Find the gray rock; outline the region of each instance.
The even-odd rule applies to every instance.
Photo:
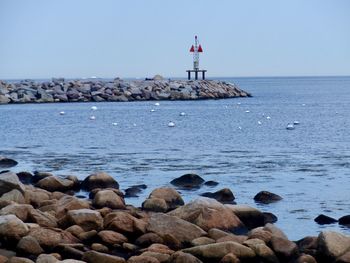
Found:
[[[9,172],[5,172],[7,173],[1,173],[0,176],[0,196],[14,189],[16,189],[23,193],[24,191],[24,186],[20,181],[15,173]]]

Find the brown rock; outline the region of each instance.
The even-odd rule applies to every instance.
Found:
[[[98,243],[94,243],[91,245],[91,249],[96,251],[99,252],[104,253],[108,253],[109,250],[108,247],[102,244]]]
[[[350,251],[348,251],[348,252],[339,257],[335,262],[336,263],[350,263]],[[310,263],[314,263],[312,262],[310,261]],[[309,263],[308,261],[307,263]]]
[[[121,244],[129,241],[128,240],[124,235],[114,231],[108,230],[103,230],[98,233],[98,235],[104,243],[109,244],[107,245]]]
[[[44,252],[44,251],[37,240],[34,237],[30,236],[25,236],[18,242],[17,246],[17,250],[25,254],[36,255],[38,255]]]
[[[78,243],[78,240],[70,233],[66,231],[60,229],[54,228],[48,228],[42,227],[40,228],[34,228],[30,230],[29,235],[36,239],[40,245],[44,248],[52,248],[56,246],[61,243],[66,244],[74,243]]]
[[[169,210],[172,210],[180,206],[184,205],[184,202],[180,194],[173,188],[165,187],[160,187],[162,188],[157,188],[153,190],[150,194],[148,198],[150,199],[155,198],[163,199],[166,203]]]
[[[350,250],[350,236],[349,236],[339,233],[331,231],[324,231],[319,234],[317,242],[318,242],[318,250],[319,254],[326,258],[330,260],[334,260],[339,257],[346,253],[346,252]]]
[[[37,182],[36,185],[38,187],[52,192],[55,191],[60,191],[62,192],[67,191],[73,188],[74,184],[74,182],[70,180],[57,177],[53,176],[49,176],[49,177],[44,178]]]
[[[250,240],[246,240],[243,244],[247,246],[253,250],[259,259],[262,259],[263,262],[270,263],[279,263],[279,261],[277,257],[273,251],[265,244],[265,242],[259,239],[248,239]]]
[[[146,223],[140,219],[136,218],[127,212],[123,211],[118,211],[110,213],[104,217],[104,228],[106,229],[113,230],[117,232],[129,234],[141,234],[145,233],[146,229]]]
[[[230,241],[228,242],[216,243],[184,249],[183,252],[192,254],[193,255],[204,260],[209,261],[219,260],[223,258],[226,254],[232,253],[240,259],[248,260],[254,258],[255,254],[253,250],[247,247],[235,242]]]
[[[265,230],[261,227],[257,227],[259,228],[252,229],[248,234],[248,239],[252,239],[256,238],[262,240],[266,243],[269,243],[272,237],[272,233],[269,231]]]
[[[29,231],[28,227],[19,219],[14,215],[3,215],[1,216],[0,217],[0,236],[3,237],[13,239],[13,238],[18,240],[22,237],[26,235]]]
[[[226,255],[220,260],[220,263],[240,263],[240,262],[239,258],[232,253],[230,253]]]
[[[89,263],[123,263],[127,262],[123,258],[116,256],[114,256],[107,254],[94,251],[88,251],[86,252],[85,252],[83,257],[82,260]]]
[[[0,173],[0,196],[14,189],[16,189],[23,193],[25,188],[24,187],[24,186],[20,181],[15,173],[11,172]]]
[[[133,256],[129,258],[127,262],[130,263],[160,263],[159,260],[153,257],[148,256],[144,256],[140,255],[141,256]]]
[[[190,242],[194,239],[206,234],[207,233],[197,226],[191,223],[174,216],[167,215],[159,213],[155,214],[152,214],[149,220],[147,227],[148,232],[153,232],[162,237],[166,234],[172,235],[178,240],[182,243]]]
[[[296,257],[299,253],[297,245],[293,242],[283,238],[274,236],[271,239],[270,244],[271,242],[271,247],[276,254],[278,258],[279,258],[284,261],[290,260]]]
[[[224,205],[229,208],[230,208],[233,213],[250,229],[265,225],[264,214],[259,210],[255,208],[245,205]]]
[[[8,258],[2,255],[0,255],[0,263],[4,263],[8,262]]]
[[[25,199],[21,191],[17,190],[18,189],[14,189],[4,194],[0,197],[0,202],[14,202],[19,204],[23,204],[25,203]]]
[[[243,244],[243,242],[247,240],[247,236],[242,235],[238,235],[230,234],[226,236],[218,239],[216,241],[217,243],[231,241],[236,242],[242,244]]]
[[[81,189],[89,191],[95,188],[115,188],[119,189],[119,185],[117,181],[115,181],[113,177],[104,172],[97,172],[95,173],[90,175],[86,178],[84,180],[81,184]]]
[[[56,205],[57,209],[57,218],[61,218],[66,215],[67,211],[73,210],[84,209],[84,208],[88,209],[90,206],[89,202],[85,200],[82,200],[72,196],[68,196],[66,195],[59,199]]]
[[[176,251],[178,252],[173,253],[170,257],[168,262],[171,263],[202,263],[202,261],[192,255],[188,253],[185,253],[181,251]]]
[[[79,235],[80,234],[84,232],[84,229],[81,227],[77,225],[73,225],[69,227],[65,230],[68,232],[69,232],[75,236],[78,237]]]
[[[147,247],[151,245],[151,244],[158,243],[162,244],[164,242],[162,238],[156,234],[154,233],[147,233],[143,235],[136,239],[135,244],[141,247]]]
[[[295,263],[317,263],[317,262],[313,256],[305,254],[300,255],[295,261],[292,262]]]
[[[160,263],[168,263],[168,261],[170,257],[170,255],[168,254],[159,253],[155,252],[148,251],[144,252],[140,255],[143,256],[152,257],[157,259]]]
[[[27,188],[24,193],[24,196],[27,203],[31,204],[35,207],[37,207],[41,204],[40,203],[46,200],[50,200],[50,193],[44,189],[32,188],[27,187]]]
[[[274,225],[269,223],[267,224],[263,227],[263,230],[268,231],[273,234],[272,235],[272,236],[279,237],[283,239],[287,239],[288,241],[288,237],[278,228]]]
[[[82,242],[89,242],[97,236],[97,231],[95,230],[89,230],[91,231],[84,232],[79,234],[78,237]]]
[[[9,259],[10,260],[6,262],[10,263],[33,263],[35,262],[31,260],[23,257],[13,257]]]
[[[102,229],[103,225],[103,219],[99,212],[89,209],[80,209],[76,210],[72,210],[68,211],[67,216],[67,220],[72,224],[77,225],[83,228],[85,230],[83,231],[97,230]]]
[[[0,255],[6,257],[6,258],[10,258],[16,256],[16,252],[10,250],[2,249],[0,247]]]
[[[31,209],[28,214],[28,219],[33,222],[39,224],[40,226],[47,227],[57,227],[57,223],[56,218],[52,215],[48,213],[40,211],[40,210]]]
[[[30,205],[22,204],[11,204],[5,207],[0,210],[0,215],[9,215],[11,214],[17,216],[20,220],[25,221],[27,221],[29,211],[33,209],[34,208]]]
[[[149,246],[149,247],[142,250],[140,251],[144,252],[146,251],[150,252],[154,252],[159,253],[166,254],[170,255],[174,253],[174,251],[167,246],[163,244],[158,244],[156,243]]]
[[[244,227],[243,223],[239,219],[230,209],[224,206],[224,205],[213,199],[202,197],[191,202],[168,213],[170,215],[175,216],[190,222],[200,227],[204,230],[207,231],[212,228],[216,228],[230,231]]]
[[[193,246],[197,246],[210,244],[215,243],[215,240],[211,238],[205,237],[200,237],[198,238],[197,238],[191,241],[191,245]]]
[[[59,262],[59,258],[58,260],[55,256],[48,254],[43,254],[39,255],[36,261],[36,263],[57,263]]]
[[[100,208],[104,207],[108,207],[112,209],[125,209],[125,203],[122,197],[121,197],[114,192],[110,190],[102,190],[98,192],[97,192],[93,200],[93,205],[96,207]]]
[[[142,204],[142,208],[145,210],[157,212],[167,212],[169,209],[167,205],[165,200],[163,199],[157,198],[154,198],[150,199],[146,199]]]

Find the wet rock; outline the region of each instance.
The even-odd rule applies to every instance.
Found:
[[[223,203],[230,204],[234,203],[234,200],[235,198],[231,190],[227,188],[223,188],[225,189],[222,189],[213,193],[209,192],[207,192],[200,195],[206,197],[207,197],[215,199],[220,202]]]
[[[99,208],[108,207],[112,209],[125,209],[125,203],[123,199],[118,195],[114,192],[110,190],[102,190],[97,192],[93,200],[93,204],[94,206]]]
[[[264,220],[264,225],[268,223],[274,223],[278,221],[278,220],[277,216],[272,213],[268,212],[263,212]]]
[[[98,235],[103,242],[108,245],[121,244],[128,242],[128,239],[122,234],[114,231],[108,230],[103,230],[98,233]]]
[[[67,212],[67,219],[71,224],[80,226],[81,227],[86,231],[102,229],[103,225],[103,219],[99,212],[89,209],[79,209],[77,210],[71,210]]]
[[[82,260],[88,263],[94,263],[98,262],[103,263],[123,263],[127,262],[123,258],[116,256],[114,256],[107,254],[94,251],[88,251],[84,253]]]
[[[317,223],[321,225],[328,224],[336,223],[337,221],[337,220],[328,216],[322,214],[318,216],[313,220]]]
[[[256,202],[266,204],[274,202],[281,200],[283,199],[279,195],[266,191],[262,191],[255,195],[254,199]]]
[[[81,184],[81,189],[89,191],[95,188],[115,188],[119,189],[119,185],[117,181],[112,177],[106,173],[104,172],[97,172],[95,173],[90,175],[86,178],[85,178]]]
[[[229,208],[244,224],[246,226],[250,229],[265,225],[265,218],[263,213],[259,210],[255,208],[251,207],[247,205],[225,205],[225,207]]]
[[[145,210],[149,210],[159,212],[164,212],[175,209],[176,208],[184,204],[184,202],[181,196],[175,189],[166,187],[161,187],[163,188],[157,188],[152,191],[148,198],[142,205],[142,206]]]
[[[25,236],[18,242],[17,246],[17,250],[22,253],[30,255],[38,255],[44,252],[44,251],[38,242],[34,237],[30,236]]]
[[[279,261],[277,257],[273,251],[265,244],[265,242],[259,239],[251,239],[244,241],[244,243],[243,244],[247,246],[253,250],[259,259],[260,259],[264,262],[275,263],[279,263]]]
[[[204,184],[204,185],[209,186],[217,186],[219,183],[215,181],[209,180],[211,181],[206,181]]]
[[[146,231],[146,222],[140,219],[136,218],[130,214],[124,211],[118,211],[110,213],[104,217],[104,228],[110,230],[111,230],[125,234],[130,234],[137,235],[144,234]]]
[[[201,197],[191,202],[168,213],[170,215],[175,216],[190,222],[200,227],[204,230],[207,231],[212,228],[215,228],[232,231],[236,231],[241,229],[245,227],[238,217],[227,207],[215,200],[209,198]]]
[[[174,253],[170,256],[168,263],[201,263],[203,262],[191,254],[182,252],[183,251],[178,251]]]
[[[253,250],[246,246],[239,244],[235,242],[230,241],[228,242],[216,243],[184,249],[182,251],[186,253],[189,253],[201,259],[208,261],[221,260],[226,254],[232,253],[240,259],[244,260],[248,260],[254,258],[255,254]]]
[[[339,218],[338,222],[340,225],[349,226],[350,228],[350,215],[345,215],[347,216],[344,216],[340,218]]]
[[[42,179],[36,183],[36,186],[40,188],[44,189],[51,192],[57,191],[61,191],[62,192],[67,191],[73,188],[74,184],[74,182],[70,180],[57,177],[53,176],[50,176],[43,179]]]
[[[270,241],[271,245],[271,247],[276,254],[279,259],[283,262],[287,262],[292,259],[298,256],[299,253],[297,245],[293,242],[283,238],[273,236]]]
[[[193,239],[197,238],[206,234],[207,233],[197,226],[193,224],[174,216],[164,215],[166,214],[157,213],[159,214],[152,214],[149,220],[147,227],[148,232],[153,232],[162,237],[167,234],[171,235],[175,238],[182,243],[190,243]]]
[[[141,255],[139,256],[133,256],[129,258],[127,262],[130,263],[160,263],[159,260],[153,257]]]
[[[130,187],[126,189],[125,190],[125,198],[134,197],[138,197],[138,194],[142,192],[142,190],[147,188],[147,186],[143,184],[141,185],[135,185]]]
[[[5,168],[9,168],[17,165],[18,163],[18,162],[12,159],[2,156],[0,156],[0,167],[1,169]],[[0,103],[1,105],[1,101]]]
[[[151,199],[146,199],[142,204],[142,208],[145,210],[156,212],[164,212],[164,213],[168,211],[168,206],[165,200],[163,199],[157,198],[153,198]]]
[[[198,188],[204,183],[204,179],[199,176],[195,174],[185,174],[171,181],[170,183],[180,188],[190,189],[193,188]]]
[[[1,173],[0,176],[0,196],[14,189],[16,189],[23,193],[24,191],[24,186],[19,180],[16,174],[11,172],[7,172],[5,173]]]
[[[147,233],[139,237],[135,240],[135,244],[141,247],[147,247],[151,245],[151,244],[158,243],[162,244],[164,242],[162,238],[158,235],[154,233]]]
[[[349,236],[339,233],[331,231],[324,231],[319,234],[317,241],[318,245],[318,253],[325,259],[329,259],[327,260],[333,261],[347,252],[350,248],[350,236]]]
[[[20,181],[24,184],[31,184],[32,182],[33,175],[31,173],[27,172],[21,172],[17,173],[17,175]]]
[[[22,237],[26,235],[29,231],[28,227],[26,226],[24,222],[19,219],[14,215],[3,215],[1,216],[0,217],[0,236],[2,237],[19,240]]]

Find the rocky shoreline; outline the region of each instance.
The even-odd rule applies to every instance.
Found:
[[[297,241],[292,241],[272,223],[278,219],[272,214],[263,212],[247,205],[235,204],[232,192],[226,188],[214,193],[205,193],[204,196],[185,204],[178,190],[195,188],[204,184],[215,185],[213,181],[205,182],[200,176],[193,174],[186,174],[169,182],[175,187],[162,187],[154,189],[140,208],[127,205],[123,199],[127,196],[134,196],[148,186],[137,185],[122,191],[114,178],[103,172],[96,172],[79,181],[76,176],[59,177],[47,172],[25,172],[15,173],[7,170],[0,172],[0,262],[49,263],[54,262],[144,263],[190,263],[211,262],[294,263],[335,262],[339,263],[350,262],[350,236],[331,231],[323,231],[317,236],[309,236]],[[255,200],[263,203],[280,201],[282,197],[263,191],[255,196]],[[2,168],[14,166],[14,160],[2,157]],[[80,190],[88,191],[89,198],[77,195]]]
[[[26,80],[8,83],[0,80],[0,104],[19,103],[41,103],[64,102],[99,102],[103,101],[120,102],[134,101],[155,100],[187,100],[210,99],[216,99],[240,97],[248,97],[252,95],[240,89],[236,85],[222,81],[210,80],[200,80],[196,81],[188,80],[165,80],[159,76],[152,79],[144,80],[124,80],[117,78],[112,81],[100,80],[75,80],[55,79],[44,82],[37,82],[30,80]]]

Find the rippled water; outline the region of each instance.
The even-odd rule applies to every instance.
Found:
[[[105,170],[117,179],[123,189],[135,184],[145,183],[149,187],[141,193],[139,198],[128,198],[126,202],[139,206],[153,188],[161,186],[167,186],[172,179],[188,172],[197,173],[206,180],[217,180],[220,184],[215,187],[205,187],[191,191],[180,191],[186,202],[204,192],[229,187],[235,194],[237,203],[245,203],[276,214],[279,218],[277,225],[283,229],[291,239],[298,239],[306,235],[316,235],[322,229],[334,229],[350,234],[350,228],[342,228],[335,224],[321,227],[312,220],[321,213],[337,218],[350,213],[350,121],[350,77],[319,77],[315,78],[234,78],[225,80],[237,83],[243,89],[253,94],[253,98],[197,101],[161,101],[158,107],[152,102],[44,104],[0,105],[0,155],[10,156],[21,163],[12,170],[39,170],[52,171],[58,175],[73,174],[83,178],[95,170]],[[260,205],[254,203],[253,196],[261,190],[267,190],[281,195],[284,199],[274,204]],[[287,122],[300,121],[295,130],[286,130]],[[170,129],[167,125],[169,121],[175,121],[176,127]],[[99,109],[93,112],[89,109],[95,104]],[[88,119],[92,113],[97,117],[94,121]],[[66,115],[59,115],[59,111],[65,111]],[[185,112],[187,116],[180,116],[179,112]],[[113,126],[114,121],[119,125]]]

